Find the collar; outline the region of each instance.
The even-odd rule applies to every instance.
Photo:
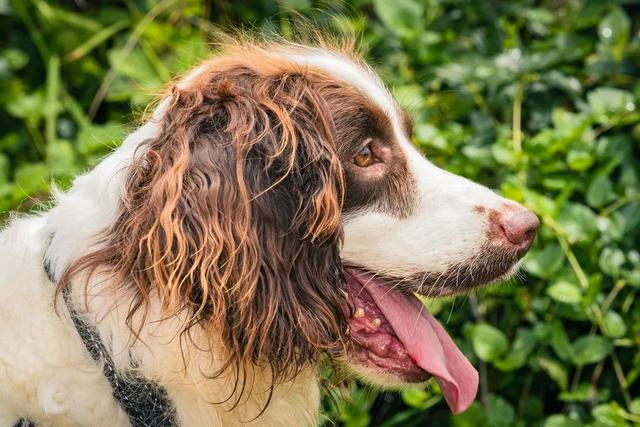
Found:
[[[178,427],[176,411],[166,391],[162,386],[139,373],[134,366],[126,372],[121,372],[116,369],[115,364],[95,327],[86,321],[76,310],[71,299],[71,290],[69,286],[64,286],[62,292],[64,301],[74,325],[87,351],[95,361],[103,366],[103,372],[111,387],[113,396],[128,417],[132,427]],[[43,262],[43,267],[50,281],[55,284],[57,280],[53,276],[49,261],[45,258]]]

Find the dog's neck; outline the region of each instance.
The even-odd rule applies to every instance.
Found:
[[[219,373],[224,361],[222,345],[211,344],[199,326],[192,327],[187,334],[180,334],[188,315],[166,318],[162,314],[157,300],[152,299],[144,317],[133,318],[134,334],[128,325],[126,317],[132,298],[109,278],[93,276],[86,288],[80,280],[71,283],[71,302],[90,324],[94,325],[118,369],[124,372],[136,365],[138,373],[163,385],[176,408],[180,425],[317,425],[320,402],[316,368],[310,367],[299,374],[294,380],[276,387],[266,409],[258,418],[269,398],[270,373],[268,369],[255,368],[237,381],[232,369]],[[77,178],[69,192],[56,194],[56,206],[46,213],[45,231],[51,238],[44,257],[50,274],[54,279],[60,276],[65,268],[95,245],[96,237],[113,223],[117,214],[127,169],[142,142],[155,136],[159,127],[152,120],[130,135],[120,147],[88,173]],[[242,397],[238,392],[244,387]]]

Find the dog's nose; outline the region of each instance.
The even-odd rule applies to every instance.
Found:
[[[527,209],[522,208],[515,211],[508,211],[499,216],[498,225],[500,231],[508,241],[522,251],[526,251],[531,246],[540,223],[538,217]]]

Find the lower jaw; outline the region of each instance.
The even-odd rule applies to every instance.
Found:
[[[404,361],[388,360],[365,350],[355,355],[350,358],[350,364],[355,366],[360,371],[364,370],[373,374],[378,374],[386,380],[391,380],[395,383],[414,384],[422,383],[431,378],[430,374],[410,361]]]

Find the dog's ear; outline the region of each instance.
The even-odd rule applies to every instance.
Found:
[[[342,237],[341,214],[344,181],[342,169],[335,147],[333,121],[324,101],[303,74],[282,72],[264,76],[246,67],[201,76],[187,88],[174,87],[164,111],[158,136],[141,147],[129,173],[119,217],[107,234],[105,247],[76,264],[75,271],[95,268],[101,262],[120,283],[131,284],[135,300],[128,320],[139,310],[145,310],[151,297],[159,296],[165,315],[188,312],[190,320],[184,330],[196,326],[211,334],[212,343],[223,340],[228,362],[243,370],[245,364],[269,366],[275,383],[296,375],[307,363],[315,361],[322,352],[342,351],[341,332],[347,329],[342,315],[341,268],[338,250]]]

